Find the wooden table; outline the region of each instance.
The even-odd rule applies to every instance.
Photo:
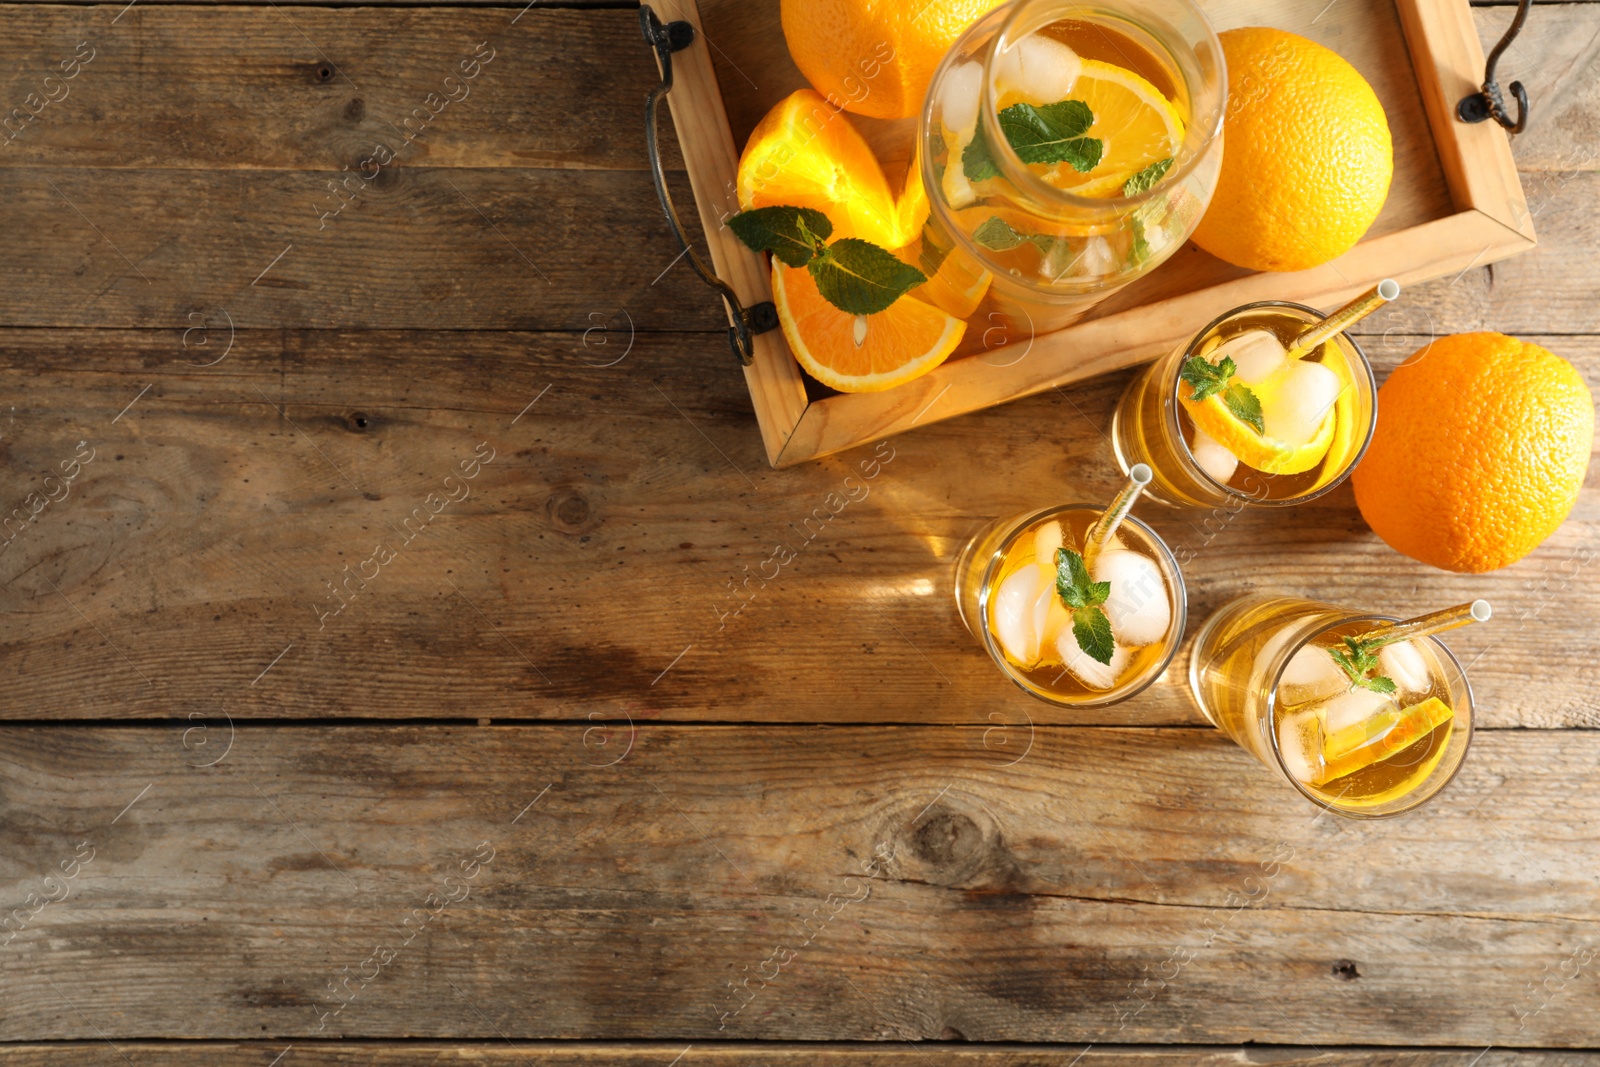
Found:
[[[1451,577],[1396,555],[1366,530],[1347,489],[1295,511],[1212,521],[1146,510],[1169,542],[1191,546],[1189,627],[1243,590],[1275,590],[1407,613],[1486,595],[1497,618],[1451,639],[1476,685],[1481,733],[1449,794],[1413,816],[1368,826],[1319,815],[1196,716],[1177,671],[1123,709],[1072,715],[1030,702],[1003,681],[960,626],[949,594],[953,551],[983,518],[1064,498],[1105,499],[1115,483],[1105,431],[1121,373],[780,473],[769,469],[710,294],[675,257],[644,169],[641,103],[656,74],[626,6],[318,5],[5,4],[4,108],[45,106],[0,153],[0,450],[4,507],[25,509],[0,557],[0,905],[0,1064],[603,1064],[1392,1065],[1600,1064],[1600,1021],[1600,740],[1600,493],[1586,488],[1569,522],[1527,561],[1485,578]],[[1383,374],[1432,334],[1491,327],[1541,341],[1600,385],[1600,4],[1542,4],[1501,70],[1530,84],[1539,125],[1515,143],[1542,242],[1536,253],[1409,292],[1363,338]],[[433,93],[456,96],[407,141],[405,121]],[[823,504],[853,473],[869,491],[835,514]],[[800,550],[775,578],[754,577],[780,540]],[[1491,43],[1513,9],[1475,12]]]

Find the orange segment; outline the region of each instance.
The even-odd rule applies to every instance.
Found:
[[[854,236],[893,250],[907,243],[915,234],[902,238],[895,201],[874,152],[845,115],[836,111],[814,90],[802,89],[785,98],[764,117],[752,134],[741,157],[735,182],[740,209],[782,205],[812,208],[825,213],[834,226],[830,241]]]
[[[826,302],[806,268],[789,268],[774,260],[772,289],[783,333],[801,366],[818,381],[842,392],[870,392],[888,389],[923,375],[943,362],[961,341],[966,323],[908,295],[900,297],[887,310],[868,316],[851,315]]]
[[[1317,769],[1312,784],[1320,786],[1365,768],[1404,750],[1450,720],[1453,715],[1452,709],[1435,696],[1401,710],[1392,706],[1362,722],[1358,722],[1327,735],[1323,745],[1323,765]]]

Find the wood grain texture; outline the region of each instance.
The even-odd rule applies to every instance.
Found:
[[[634,10],[552,10],[542,3],[533,7],[313,7],[136,5],[119,18],[120,5],[7,4],[8,65],[0,77],[0,113],[13,120],[0,134],[0,168],[31,165],[216,170],[304,170],[325,179],[349,177],[380,143],[394,151],[398,167],[536,168],[644,170],[643,113],[645,96],[658,80]],[[674,138],[667,137],[665,159],[673,170],[683,169]]]
[[[116,1037],[539,1039],[934,1040],[952,1030],[973,1041],[1361,1044],[1554,1047],[1589,1045],[1600,1017],[1592,986],[1597,914],[1592,872],[1600,750],[1548,731],[1485,731],[1450,791],[1414,817],[1366,825],[1323,815],[1212,729],[1043,729],[1001,737],[988,729],[628,726],[252,728],[213,718],[158,728],[0,728],[0,889],[15,919],[0,953],[9,993],[0,1004],[0,1037],[7,1041]]]
[[[8,324],[186,329],[194,312],[244,328],[588,329],[624,306],[639,329],[704,331],[719,326],[720,302],[685,266],[673,264],[679,250],[660,214],[649,176],[639,171],[401,169],[386,171],[337,215],[322,217],[336,206],[322,176],[290,171],[239,172],[14,167],[0,171],[0,225],[10,237],[0,252],[0,285],[15,298],[7,303]],[[734,363],[722,341],[724,365]]]
[[[986,519],[1066,499],[1109,500],[1118,481],[1104,430],[1128,375],[1110,375],[782,473],[766,470],[743,384],[714,345],[641,332],[631,345],[620,317],[595,335],[239,332],[232,352],[213,368],[184,366],[221,352],[227,333],[215,322],[205,349],[173,332],[15,330],[0,334],[0,391],[14,399],[0,425],[0,491],[9,514],[85,441],[96,453],[64,501],[47,505],[0,556],[4,718],[175,717],[225,706],[236,716],[581,718],[588,714],[745,721],[1007,721],[1198,722],[1178,671],[1130,704],[1084,719],[1037,704],[1006,683],[959,623],[951,593],[952,564],[961,542]],[[1409,613],[1484,596],[1497,603],[1498,619],[1450,639],[1472,667],[1485,725],[1595,725],[1600,637],[1588,623],[1600,610],[1600,573],[1593,565],[1600,500],[1589,487],[1569,522],[1528,560],[1489,576],[1451,576],[1398,556],[1364,528],[1347,487],[1286,514],[1182,514],[1151,505],[1140,512],[1176,548],[1189,549],[1190,633],[1215,608],[1250,589],[1275,590]],[[424,502],[482,441],[496,451],[463,500],[430,517]],[[1600,385],[1600,349],[1591,338],[1544,340]],[[1425,339],[1396,333],[1368,339],[1372,358],[1391,368]],[[763,566],[781,541],[797,554],[791,564]],[[389,565],[366,564],[381,543],[398,555]],[[252,680],[288,646],[295,646],[257,685]]]
[[[1220,1048],[1211,1046],[1129,1047],[1039,1046],[965,1047],[953,1038],[935,1045],[732,1043],[727,1044],[498,1042],[469,1044],[428,1042],[292,1045],[294,1063],[316,1067],[430,1067],[458,1061],[491,1065],[530,1064],[539,1067],[663,1067],[675,1061],[683,1067],[926,1067],[930,1062],[955,1067],[1107,1067],[1351,1067],[1593,1067],[1600,1059],[1595,1053],[1563,1051],[1299,1048],[1258,1045]],[[62,1064],[114,1067],[123,1063],[119,1051],[141,1063],[159,1062],[182,1067],[262,1067],[285,1048],[285,1043],[150,1043],[119,1041],[114,1049],[104,1042],[0,1047],[0,1065],[7,1067],[57,1067]]]

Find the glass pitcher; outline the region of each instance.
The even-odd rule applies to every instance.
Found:
[[[1207,18],[1191,0],[1114,0],[1103,5],[1052,0],[1015,0],[987,14],[957,41],[935,72],[924,106],[919,147],[921,175],[931,204],[920,264],[945,291],[986,294],[1000,311],[1039,333],[1069,324],[1116,290],[1155,268],[1183,244],[1208,206],[1220,169],[1226,76],[1220,44]]]

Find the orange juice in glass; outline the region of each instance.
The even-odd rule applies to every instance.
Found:
[[[1316,498],[1342,482],[1363,456],[1376,425],[1376,386],[1370,366],[1358,343],[1341,331],[1294,359],[1296,339],[1329,317],[1313,308],[1278,300],[1248,304],[1223,314],[1136,377],[1127,388],[1114,413],[1111,438],[1119,462],[1125,469],[1142,462],[1155,472],[1150,494],[1165,503],[1185,506],[1292,505]]]
[[[1445,625],[1427,627],[1292,597],[1246,596],[1219,609],[1202,627],[1191,654],[1189,678],[1192,694],[1206,718],[1312,802],[1352,817],[1381,817],[1409,811],[1435,796],[1453,777],[1465,757],[1472,733],[1473,700],[1464,669],[1436,634],[1440,629],[1488,618],[1488,605],[1481,601],[1455,609]]]
[[[1035,697],[1062,706],[1101,707],[1124,701],[1144,689],[1165,671],[1181,641],[1187,606],[1185,586],[1176,559],[1154,530],[1123,512],[1108,527],[1105,516],[1118,509],[1072,503],[991,522],[967,543],[956,563],[956,601],[964,623],[1007,677]]]

